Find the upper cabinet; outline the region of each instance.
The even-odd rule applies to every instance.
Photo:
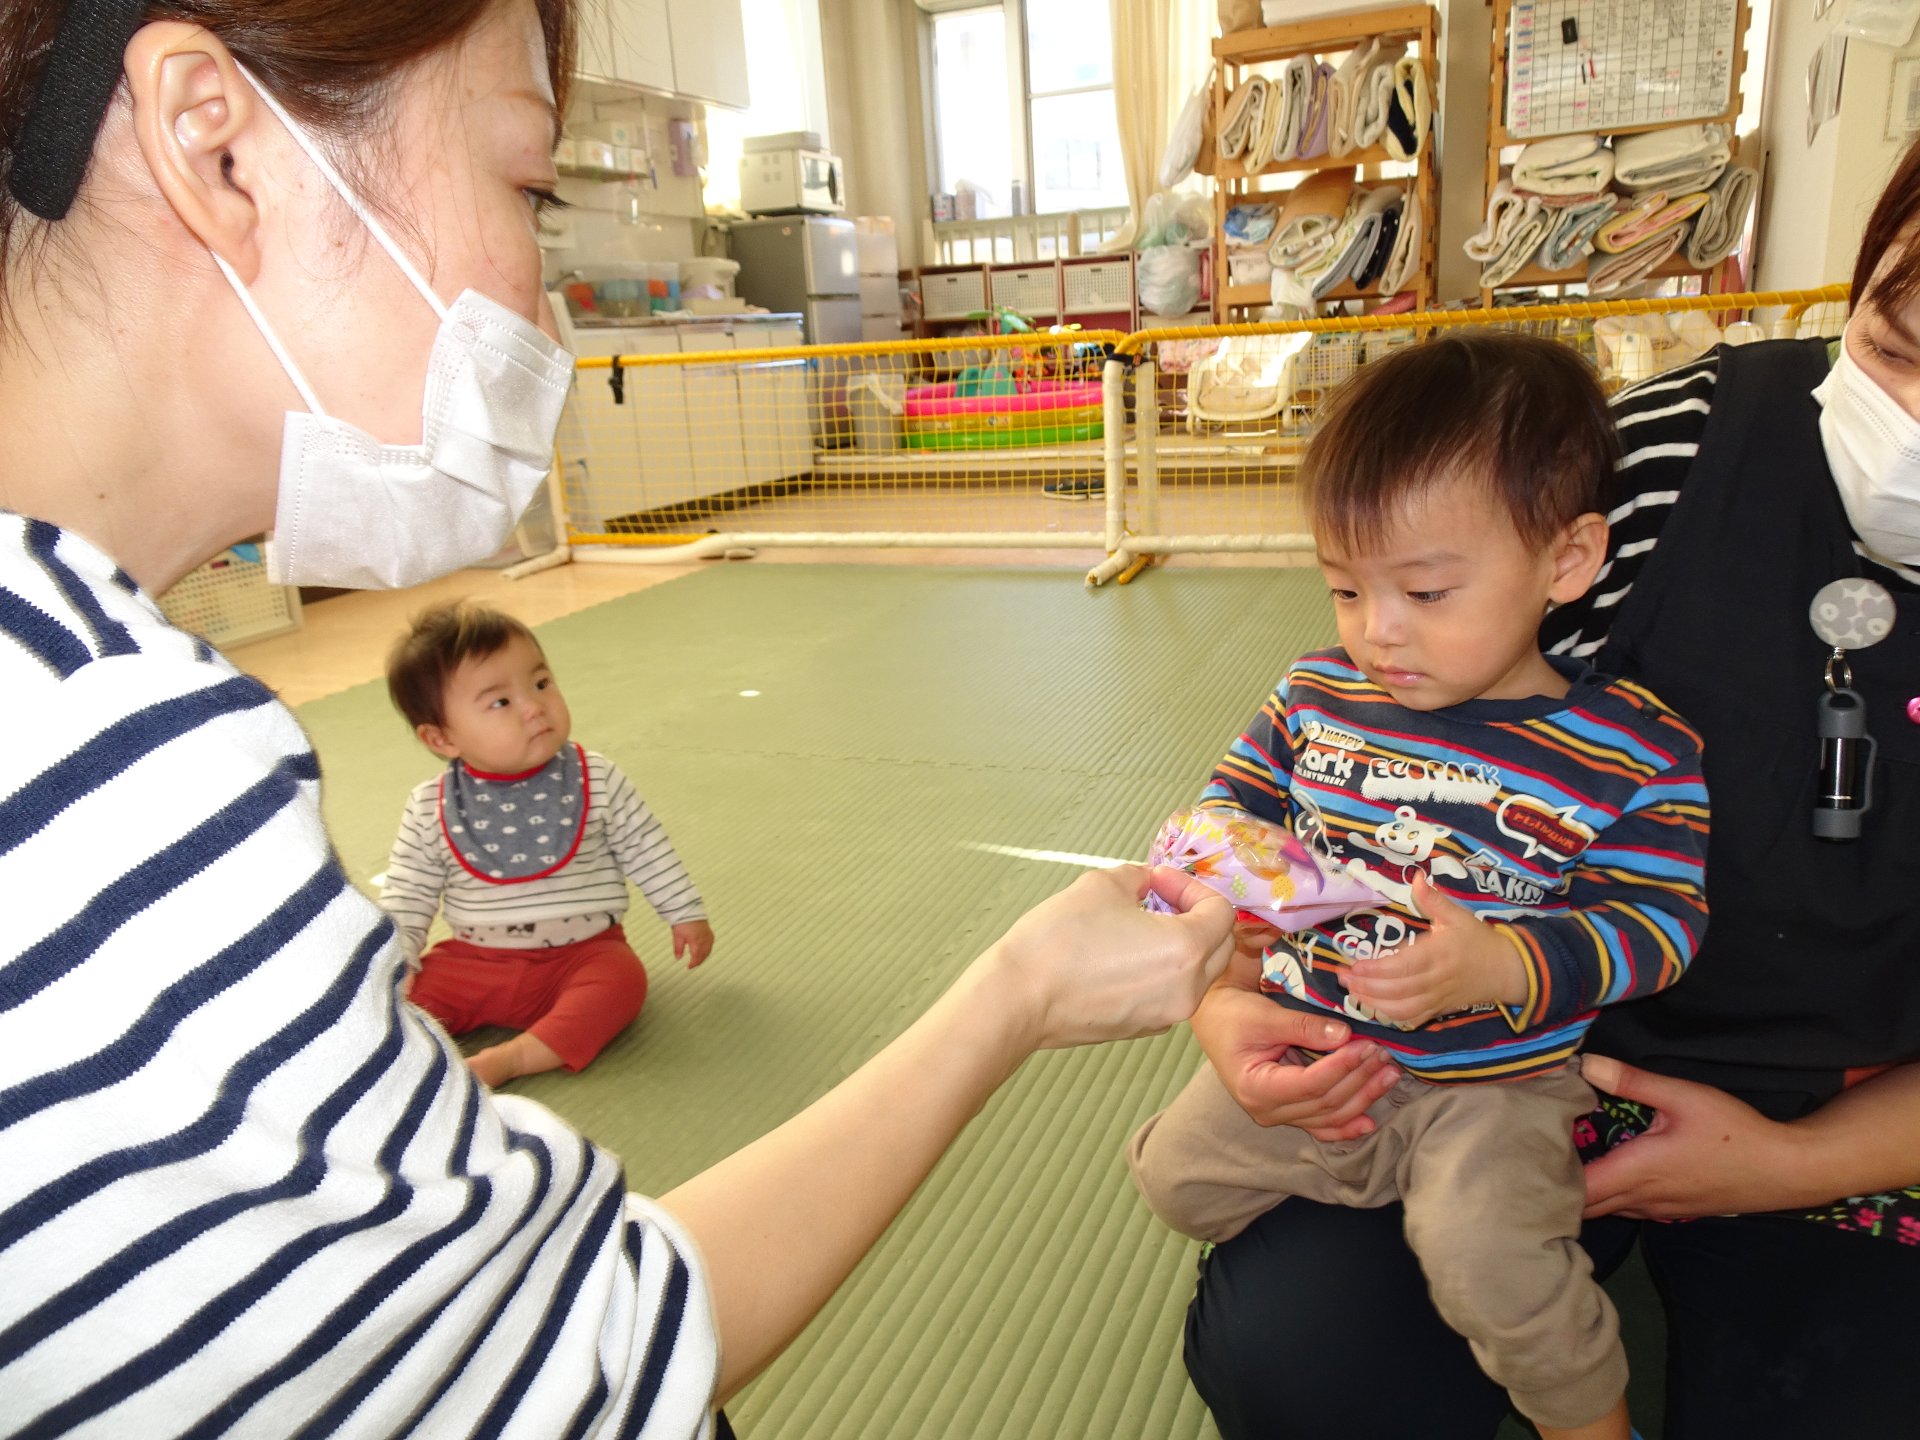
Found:
[[[680,93],[731,108],[745,110],[750,103],[743,15],[740,0],[666,0],[664,7],[669,17],[677,87]]]
[[[588,79],[682,96],[743,110],[749,103],[744,22],[739,0],[606,0],[581,11],[576,69]]]
[[[621,73],[633,83],[665,91],[676,90],[674,55],[670,34],[667,0],[614,0],[611,9],[618,22],[613,40],[623,68]]]

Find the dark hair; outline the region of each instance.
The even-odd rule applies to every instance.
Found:
[[[1615,428],[1594,371],[1576,352],[1557,342],[1511,333],[1485,331],[1451,334],[1396,350],[1362,368],[1331,398],[1298,472],[1313,529],[1350,551],[1367,551],[1382,542],[1403,502],[1437,481],[1458,477],[1480,482],[1506,509],[1524,542],[1545,547],[1570,521],[1587,512],[1607,512],[1618,446]]]
[[[1920,246],[1910,232],[1920,218],[1920,139],[1908,148],[1879,197],[1865,227],[1857,254],[1852,279],[1851,301],[1854,309],[1867,302],[1883,313],[1893,314],[1905,308],[1920,290]],[[1875,285],[1873,276],[1885,257],[1898,247],[1900,255]]]
[[[444,724],[444,692],[447,681],[464,661],[489,657],[520,637],[540,648],[531,630],[517,618],[491,608],[462,601],[434,606],[414,617],[409,629],[390,651],[386,667],[388,691],[394,705],[411,726]]]
[[[500,0],[208,0],[153,0],[142,7],[141,24],[170,20],[200,25],[220,39],[298,119],[325,135],[355,138],[375,129],[383,119],[395,82],[406,68],[466,35]],[[17,142],[39,88],[54,35],[71,0],[7,0],[0,22],[0,320],[4,319],[5,280],[14,262],[21,208],[7,187]],[[575,0],[535,0],[544,33],[551,81],[562,105],[573,59]],[[344,157],[343,172],[358,179],[352,157]],[[43,236],[59,227],[53,223],[39,230]]]

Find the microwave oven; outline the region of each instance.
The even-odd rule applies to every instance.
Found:
[[[801,213],[842,214],[846,208],[840,158],[826,152],[795,147],[745,153],[740,160],[741,206],[751,216]]]

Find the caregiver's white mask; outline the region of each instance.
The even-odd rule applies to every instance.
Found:
[[[326,412],[238,276],[221,256],[213,256],[309,410],[286,414],[276,515],[268,560],[269,579],[278,584],[376,588],[409,587],[496,554],[548,474],[556,432],[572,378],[572,357],[530,322],[470,288],[448,308],[294,118],[249,74],[248,81],[440,319],[425,386],[421,443],[389,446]]]
[[[1811,393],[1822,406],[1820,429],[1826,457],[1855,535],[1875,556],[1906,565],[1920,564],[1920,421],[1916,421],[1853,360],[1844,341],[1826,380]]]

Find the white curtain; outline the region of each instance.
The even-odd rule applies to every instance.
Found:
[[[1211,46],[1217,14],[1217,0],[1109,0],[1113,49],[1114,93],[1120,143],[1133,220],[1111,249],[1130,245],[1145,203],[1158,187],[1157,176],[1174,122],[1193,89],[1207,79],[1211,66]]]

